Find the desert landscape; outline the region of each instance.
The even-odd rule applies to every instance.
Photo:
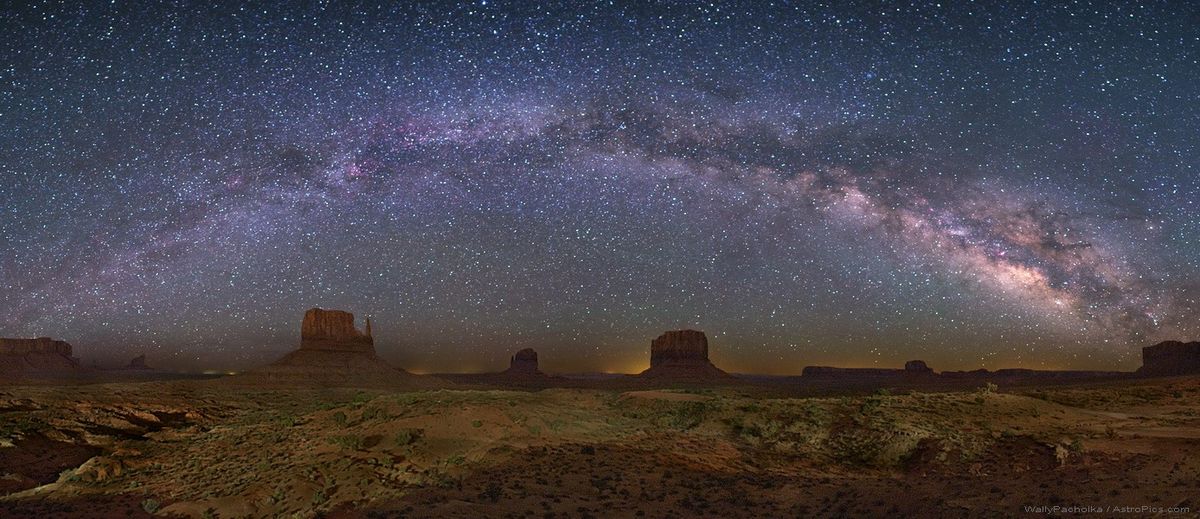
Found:
[[[151,2],[78,0],[2,2],[0,20],[0,519],[185,518],[739,519],[818,518],[1200,517],[1200,1],[555,0]]]
[[[10,378],[0,390],[0,511],[19,517],[705,517],[857,516],[975,517],[1089,511],[1110,516],[1192,514],[1200,494],[1200,375],[1194,374],[1198,343],[1148,346],[1143,373],[1013,371],[936,373],[919,360],[895,370],[811,367],[798,377],[737,376],[712,366],[704,333],[690,330],[668,332],[651,342],[651,368],[640,374],[601,379],[544,374],[532,349],[514,353],[509,369],[495,374],[422,376],[391,367],[375,356],[371,333],[357,330],[352,313],[313,308],[302,321],[300,347],[276,363],[232,377],[137,380],[127,371],[90,373],[69,360],[69,344],[43,341],[36,348],[10,349],[7,357],[26,359],[25,380]],[[143,358],[128,369],[147,370]]]

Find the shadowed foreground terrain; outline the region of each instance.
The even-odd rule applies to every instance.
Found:
[[[755,393],[749,387],[634,391],[589,389],[377,391],[234,388],[217,380],[0,388],[0,516],[362,517],[695,517],[915,515],[920,516],[1003,516],[1024,514],[1026,506],[1147,507],[1144,512],[1200,507],[1200,376],[1067,387],[1006,389],[988,386],[966,391],[935,393],[882,390],[870,395],[792,398]]]

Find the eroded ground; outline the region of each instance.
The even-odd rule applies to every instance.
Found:
[[[763,398],[739,389],[636,391],[549,389],[539,391],[449,390],[408,393],[342,390],[250,390],[223,387],[219,382],[162,382],[68,387],[0,387],[0,495],[0,515],[30,516],[349,517],[589,517],[972,516],[1022,516],[1025,506],[1155,507],[1167,515],[1174,508],[1200,509],[1200,376],[1077,388],[981,388],[972,392],[890,394],[826,398]]]

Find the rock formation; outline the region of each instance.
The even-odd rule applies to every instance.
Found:
[[[541,375],[538,365],[538,356],[536,351],[528,347],[517,352],[510,358],[510,367],[503,373],[515,375]]]
[[[302,322],[300,349],[342,351],[354,351],[374,353],[374,343],[369,319],[367,320],[365,333],[361,332],[355,327],[353,313],[337,310],[326,310],[318,308],[312,308],[306,312]]]
[[[1142,349],[1143,366],[1136,372],[1140,375],[1157,376],[1200,373],[1200,342],[1193,342],[1185,343],[1178,341],[1165,341]]]
[[[802,371],[803,376],[810,377],[843,377],[847,379],[863,378],[894,377],[898,377],[904,374],[904,370],[889,368],[848,368],[825,366],[806,366]]]
[[[907,362],[906,361],[904,368],[905,372],[912,374],[931,374],[933,371],[923,360],[912,360]]]
[[[923,360],[913,360],[906,362],[903,369],[881,368],[846,368],[823,366],[808,366],[803,369],[803,375],[811,377],[841,377],[848,380],[911,377],[922,377],[935,375],[933,371]]]
[[[300,347],[270,365],[249,372],[237,379],[249,383],[268,383],[305,386],[388,387],[422,388],[441,386],[437,379],[415,375],[389,365],[376,355],[370,321],[366,322],[366,330],[362,333],[355,327],[353,314],[344,311],[313,308],[306,312],[302,322]]]
[[[125,368],[129,370],[146,370],[150,369],[146,362],[146,357],[144,354],[133,358]]]
[[[69,373],[81,370],[79,362],[71,356],[73,347],[66,342],[43,337],[34,339],[0,338],[0,373],[11,374],[43,374]]]
[[[692,330],[667,331],[651,342],[651,367],[640,374],[644,377],[673,378],[726,378],[731,376],[712,364],[708,357],[708,343],[704,332]]]

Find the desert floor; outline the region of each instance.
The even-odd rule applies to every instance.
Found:
[[[233,388],[216,380],[0,388],[0,517],[119,517],[164,516],[213,517],[793,517],[838,516],[999,517],[1031,515],[1025,507],[1096,507],[1102,516],[1196,516],[1200,509],[1200,376],[1069,387],[1023,388],[986,387],[956,392],[879,391],[869,395],[791,398],[766,396],[741,388],[621,391],[596,389],[380,391]]]

